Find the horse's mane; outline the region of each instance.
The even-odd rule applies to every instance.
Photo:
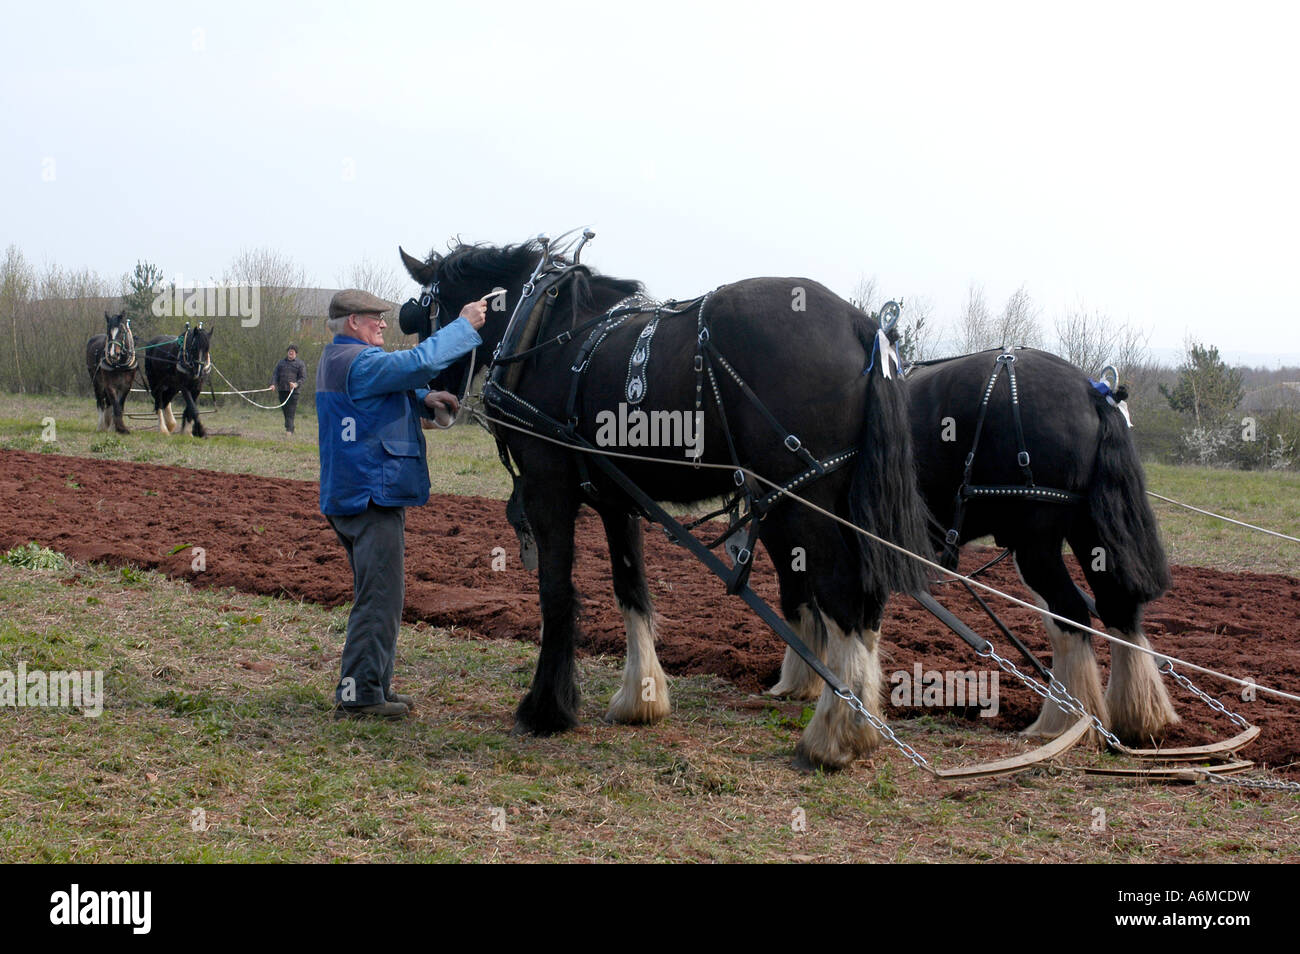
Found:
[[[457,245],[439,264],[439,278],[454,282],[482,279],[503,283],[529,271],[541,250],[535,242],[530,241],[501,247],[483,244]]]
[[[531,240],[513,245],[497,246],[482,244],[457,244],[439,265],[440,278],[453,282],[480,279],[503,285],[521,276],[527,277],[541,253],[541,246]],[[583,273],[579,271],[573,289],[575,305],[580,308],[592,307],[595,290],[610,290],[622,297],[643,291],[643,285],[639,281],[592,274],[589,281]]]

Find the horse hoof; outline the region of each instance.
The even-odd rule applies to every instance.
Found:
[[[542,737],[560,734],[577,726],[578,720],[576,715],[577,703],[576,697],[567,706],[555,699],[548,699],[543,703],[530,694],[521,703],[516,712],[516,723],[511,735],[521,735],[526,734]]]
[[[847,766],[823,763],[814,759],[799,745],[795,751],[792,761],[792,767],[801,773],[810,774],[820,771],[827,773],[838,772]]]

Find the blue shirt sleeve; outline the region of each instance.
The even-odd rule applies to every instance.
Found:
[[[412,349],[390,352],[377,347],[366,349],[354,360],[348,373],[347,386],[350,398],[360,399],[414,389],[422,401],[421,390],[427,392],[428,380],[482,343],[481,338],[466,318],[460,317]]]

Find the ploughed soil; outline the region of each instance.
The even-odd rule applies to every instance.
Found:
[[[335,605],[351,601],[353,580],[343,550],[319,509],[316,483],[122,462],[0,450],[0,550],[33,540],[78,560],[154,569],[201,586],[225,587]],[[536,576],[522,569],[503,501],[479,497],[439,496],[407,513],[405,619],[461,629],[465,636],[538,640],[539,622]],[[1175,565],[1171,593],[1148,607],[1145,629],[1156,647],[1203,666],[1295,693],[1300,686],[1300,579],[1294,576],[1227,572]],[[776,682],[785,645],[740,602],[726,594],[721,583],[656,529],[646,529],[647,574],[659,617],[659,656],[667,673],[715,673],[750,694]],[[987,670],[989,666],[909,598],[896,597],[886,612],[883,661],[887,688],[895,671]],[[623,623],[613,600],[606,546],[599,518],[584,508],[578,522],[575,582],[582,596],[583,653],[624,653]],[[1263,729],[1260,738],[1241,754],[1300,777],[1300,705],[1262,695],[1243,702],[1239,686],[1197,675],[1194,682]],[[1164,740],[1169,745],[1201,744],[1236,735],[1237,727],[1177,686],[1170,689],[1183,721]],[[1012,731],[1028,726],[1039,709],[1037,696],[1002,673],[998,716],[979,719],[974,705],[961,713],[987,728]],[[936,596],[1025,669],[1022,660],[957,586],[937,586]],[[1051,650],[1037,613],[1005,602],[994,607],[1010,627],[1046,662]],[[779,606],[775,574],[765,554],[759,554],[751,584],[771,605]],[[985,582],[1029,600],[1009,559],[986,573]],[[971,570],[994,553],[972,546],[963,556],[962,570]],[[194,552],[177,546],[203,547],[206,569],[193,570]],[[887,704],[886,715],[896,719],[910,714]],[[1104,669],[1110,660],[1107,646],[1096,647]]]

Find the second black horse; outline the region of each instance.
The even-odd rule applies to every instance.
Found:
[[[187,327],[179,337],[156,336],[146,343],[146,376],[161,434],[169,434],[184,430],[185,425],[192,422],[193,437],[205,438],[206,432],[200,420],[197,401],[205,379],[211,369],[210,342],[215,327],[204,329],[201,322],[197,328]],[[180,394],[185,405],[181,422],[177,424],[170,406],[173,398]]]

